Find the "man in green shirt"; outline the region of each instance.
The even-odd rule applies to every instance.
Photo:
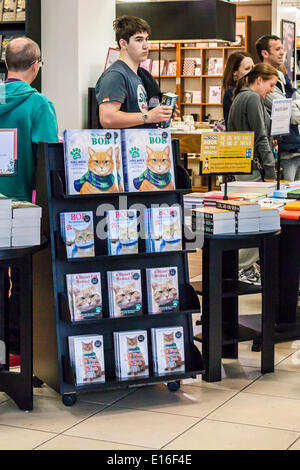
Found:
[[[53,105],[47,97],[30,86],[38,74],[41,66],[41,54],[39,46],[29,38],[21,37],[13,40],[9,43],[6,52],[6,65],[8,72],[6,83],[0,85],[0,129],[17,129],[17,163],[16,168],[17,174],[13,176],[0,176],[0,192],[9,197],[13,197],[17,199],[31,201],[32,194],[35,184],[34,178],[38,144],[40,142],[58,142],[58,130],[55,110]]]

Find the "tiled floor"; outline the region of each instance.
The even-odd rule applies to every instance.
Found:
[[[260,372],[260,353],[251,352],[251,343],[241,344],[239,348],[239,360],[223,360],[223,380],[218,383],[203,383],[201,378],[185,380],[177,393],[171,393],[164,384],[128,390],[81,395],[75,406],[68,408],[63,405],[60,396],[46,386],[35,390],[34,409],[31,413],[23,413],[5,394],[0,394],[0,449],[75,450],[123,450],[168,449],[172,450],[213,449],[300,449],[300,342],[276,344],[276,373],[262,376]],[[254,313],[260,309],[260,296],[249,296],[241,299],[241,310],[246,313]]]

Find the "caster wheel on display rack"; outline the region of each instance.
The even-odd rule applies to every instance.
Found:
[[[259,343],[253,342],[251,350],[254,352],[261,352],[262,348],[261,349],[261,344]]]
[[[76,402],[77,400],[77,396],[74,394],[67,394],[62,396],[62,400],[64,405],[69,407],[73,406]]]
[[[180,381],[173,381],[175,382],[170,382],[168,383],[168,387],[171,392],[175,392],[179,390],[180,386]]]
[[[37,388],[41,388],[44,382],[37,377],[35,376],[33,376],[33,387]]]

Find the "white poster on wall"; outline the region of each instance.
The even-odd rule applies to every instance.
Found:
[[[0,129],[0,177],[5,176],[17,176],[17,129]]]

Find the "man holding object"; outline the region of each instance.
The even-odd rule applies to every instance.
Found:
[[[147,22],[140,18],[129,16],[123,16],[116,19],[113,24],[116,35],[116,39],[120,49],[120,59],[111,65],[100,77],[96,86],[96,96],[99,106],[99,121],[103,128],[146,128],[156,127],[159,123],[168,121],[172,115],[173,111],[171,106],[160,105],[161,93],[157,84],[149,72],[140,67],[140,63],[147,59],[149,51],[149,38],[151,31]]]

